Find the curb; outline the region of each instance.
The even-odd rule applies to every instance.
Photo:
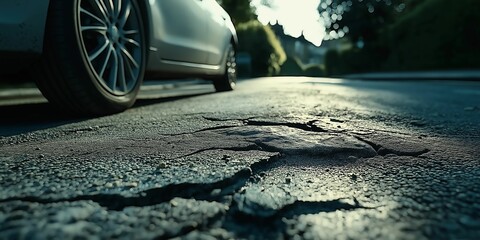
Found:
[[[338,77],[342,78],[347,79],[372,80],[466,80],[475,81],[480,80],[480,70],[467,70],[463,71],[430,71],[408,72],[389,72],[369,73],[351,74],[340,76]]]

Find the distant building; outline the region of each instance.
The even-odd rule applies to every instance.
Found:
[[[294,57],[302,61],[303,64],[323,64],[325,55],[329,49],[336,49],[339,51],[352,47],[346,39],[339,39],[323,41],[323,43],[318,47],[310,42],[302,35],[300,37],[296,38],[285,34],[282,26],[278,24],[274,24],[276,25],[271,25],[271,27],[279,39],[288,57]]]

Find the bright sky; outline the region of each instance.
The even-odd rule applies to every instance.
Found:
[[[262,0],[252,0],[252,4],[256,7],[259,21],[265,24],[271,23],[273,24],[277,22],[284,27],[285,34],[295,37],[299,37],[303,34],[306,40],[309,41],[319,47],[326,34],[323,20],[320,15],[317,9],[321,0],[269,0],[271,8],[261,4]]]

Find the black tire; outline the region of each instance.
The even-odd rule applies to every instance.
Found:
[[[225,73],[219,78],[214,80],[214,86],[217,92],[231,91],[235,88],[237,80],[237,72],[236,53],[236,49],[231,42],[227,51],[226,60],[225,62],[226,66]]]
[[[146,58],[146,45],[144,29],[140,11],[136,0],[127,0],[113,1],[115,5],[109,5],[110,1],[98,0],[51,0],[48,14],[44,45],[44,51],[41,62],[36,67],[34,78],[43,94],[52,104],[76,114],[89,115],[104,115],[123,111],[133,105],[143,80]]]

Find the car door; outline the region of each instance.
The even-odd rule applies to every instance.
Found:
[[[154,19],[152,28],[155,36],[156,44],[152,44],[158,48],[158,53],[163,60],[205,64],[208,57],[207,43],[209,39],[207,35],[207,23],[206,12],[202,0],[158,0],[149,2],[154,4],[152,11],[153,19]]]
[[[207,38],[207,46],[208,56],[207,63],[213,65],[219,65],[225,56],[225,52],[230,41],[231,33],[227,24],[226,20],[229,17],[225,11],[217,4],[215,0],[203,0],[208,17],[207,18],[207,28],[208,33]]]

